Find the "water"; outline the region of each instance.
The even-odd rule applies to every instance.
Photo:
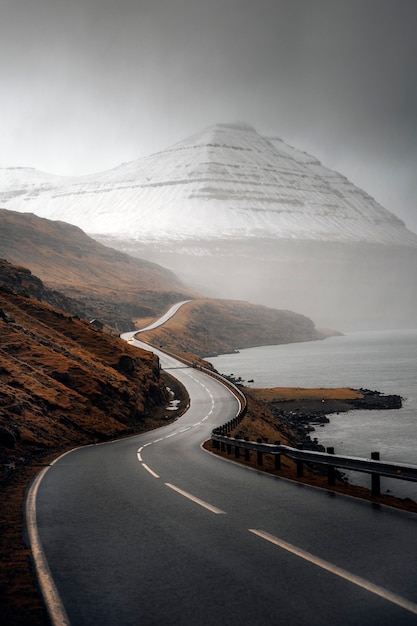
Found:
[[[362,332],[350,333],[340,337],[334,337],[321,341],[262,347],[242,350],[237,354],[228,354],[208,359],[219,372],[239,376],[246,381],[254,379],[253,383],[244,382],[249,387],[338,387],[365,388],[379,391],[386,394],[400,394],[403,399],[403,408],[398,410],[369,411],[361,410],[331,415],[329,424],[317,429],[313,435],[324,446],[334,446],[336,453],[369,458],[372,451],[380,451],[381,459],[417,465],[417,329],[409,330]],[[389,491],[403,497],[410,497],[417,502],[417,483],[381,478],[382,491]],[[364,474],[349,474],[349,481],[369,487],[371,478]]]

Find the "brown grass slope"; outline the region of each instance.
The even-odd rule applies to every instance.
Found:
[[[130,432],[142,427],[143,422],[168,401],[165,383],[160,373],[158,359],[151,353],[133,348],[118,338],[94,329],[86,322],[59,311],[44,303],[19,295],[0,284],[0,425],[15,434],[16,444],[9,449],[1,446],[1,460],[19,462],[21,452],[28,443],[42,449],[82,443]]]
[[[141,339],[155,345],[161,345],[179,353],[190,353],[200,356],[211,356],[249,347],[323,339],[324,335],[316,329],[313,322],[308,318],[300,314],[284,310],[278,310],[239,301],[201,299],[192,301],[184,305],[175,316],[162,326],[141,334]],[[137,320],[137,327],[142,326],[141,321]]]
[[[47,287],[57,290],[80,303],[80,313],[89,317],[102,317],[103,321],[122,330],[132,329],[131,317],[158,316],[169,304],[192,297],[193,293],[183,285],[172,272],[156,264],[133,257],[98,243],[79,228],[63,222],[44,219],[28,213],[21,213],[0,209],[0,257],[14,264],[26,267],[43,281]]]

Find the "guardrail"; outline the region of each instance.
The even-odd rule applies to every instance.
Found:
[[[235,426],[242,420],[247,411],[247,400],[245,394],[233,383],[217,372],[185,358],[169,351],[152,345],[148,342],[143,341],[143,338],[138,340],[148,345],[153,348],[158,350],[188,366],[203,372],[216,379],[231,390],[237,398],[239,402],[239,409],[236,417],[232,420]],[[232,422],[228,422],[225,426],[229,425]],[[143,331],[139,331],[135,334],[139,334]]]
[[[250,460],[250,450],[257,452],[257,466],[263,466],[263,454],[270,454],[275,457],[275,470],[281,469],[281,455],[296,461],[297,477],[303,477],[304,463],[326,466],[329,486],[334,486],[336,479],[336,469],[343,469],[371,474],[371,494],[378,497],[381,493],[380,480],[381,476],[413,482],[417,482],[417,466],[400,463],[385,462],[380,460],[379,452],[372,452],[370,459],[348,456],[335,455],[333,447],[328,447],[326,452],[319,452],[282,445],[278,441],[273,444],[262,442],[261,438],[257,442],[251,441],[247,438],[231,437],[227,435],[241,422],[247,411],[247,400],[245,394],[233,383],[223,376],[212,370],[168,351],[161,350],[166,354],[189,366],[199,370],[217,379],[229,388],[239,400],[240,407],[236,416],[224,424],[213,429],[211,437],[213,443],[213,447],[231,454],[234,447],[235,458],[239,458],[242,449],[245,454],[245,460]]]
[[[262,455],[266,453],[275,456],[275,469],[279,470],[281,466],[281,455],[285,456],[296,461],[297,471],[297,476],[303,476],[304,463],[323,465],[327,467],[328,485],[335,485],[336,468],[357,471],[370,474],[372,495],[380,496],[380,477],[384,476],[413,482],[417,482],[417,466],[398,463],[384,462],[379,459],[379,452],[371,452],[371,459],[367,459],[356,457],[335,455],[332,447],[327,449],[327,453],[300,449],[282,445],[278,441],[274,444],[266,443],[260,440],[256,442],[236,437],[231,437],[222,433],[235,427],[234,420],[213,430],[212,435],[213,447],[225,451],[231,455],[233,447],[236,459],[240,457],[241,450],[245,450],[245,460],[250,460],[250,450],[257,451],[257,464],[261,466],[263,462]]]
[[[239,410],[236,416],[231,421],[236,425],[242,420],[245,415],[247,411],[247,399],[244,393],[233,383],[229,380],[223,376],[214,371],[204,367],[197,364],[190,362],[193,367],[205,373],[218,380],[232,391],[237,398],[239,402],[240,406]]]

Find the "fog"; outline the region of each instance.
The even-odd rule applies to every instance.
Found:
[[[99,171],[150,154],[218,122],[247,121],[262,134],[280,136],[287,142],[318,157],[325,165],[340,171],[403,220],[410,229],[417,231],[416,197],[417,131],[417,39],[415,35],[417,4],[414,0],[260,0],[256,3],[244,0],[121,0],[117,3],[102,0],[3,0],[0,9],[0,137],[0,166],[29,166],[52,173],[81,174]]]
[[[101,237],[103,243],[115,245],[135,256],[150,259],[172,269],[186,283],[204,296],[219,298],[244,300],[278,309],[292,310],[310,317],[318,327],[342,331],[416,328],[417,293],[414,285],[417,272],[417,248],[362,243],[360,244],[316,241],[299,241],[262,239],[171,242],[154,244],[135,241],[111,241]]]
[[[266,0],[124,0],[3,0],[0,7],[0,167],[29,166],[47,172],[69,175],[98,172],[159,151],[218,122],[248,122],[263,136],[276,136],[318,158],[327,166],[340,172],[417,232],[417,36],[417,4],[415,0]],[[169,266],[185,281],[212,296],[240,298],[305,313],[321,325],[352,327],[415,325],[415,253],[397,248],[369,248],[304,246],[277,244],[269,254],[269,242],[221,242],[195,256],[190,253],[193,242],[175,249],[136,246],[130,251]]]

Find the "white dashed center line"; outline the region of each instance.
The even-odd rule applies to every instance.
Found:
[[[319,567],[340,577],[382,598],[407,610],[417,615],[417,604],[414,603],[370,582],[316,556],[282,540],[262,530],[249,529],[250,532],[291,553]]]
[[[142,461],[142,466],[155,478],[159,478],[159,475],[154,472],[148,465],[143,462]]]
[[[195,503],[208,510],[216,514],[225,514],[225,512],[210,504],[175,486],[169,483],[165,483],[166,486],[187,498]]]

